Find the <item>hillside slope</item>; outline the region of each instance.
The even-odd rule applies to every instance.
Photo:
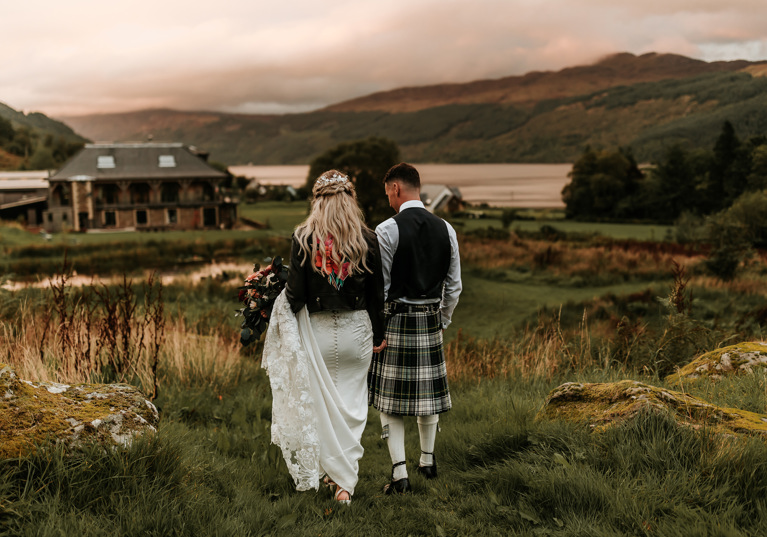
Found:
[[[68,125],[64,122],[52,119],[41,113],[37,112],[32,112],[28,114],[18,111],[5,104],[0,101],[0,117],[10,120],[15,128],[27,128],[39,134],[49,134],[61,137],[69,141],[84,142],[86,139],[79,135]]]
[[[31,169],[43,169],[54,168],[62,163],[81,147],[87,140],[73,131],[71,127],[60,121],[52,119],[41,113],[35,112],[27,114],[18,111],[0,101],[0,118],[9,121],[14,132],[12,139],[4,140],[0,144],[0,170]]]
[[[171,140],[200,146],[211,152],[211,159],[231,164],[304,164],[336,143],[372,136],[385,136],[398,142],[404,159],[420,162],[572,162],[586,146],[599,147],[631,146],[640,161],[653,160],[671,143],[710,147],[724,120],[729,119],[742,136],[767,132],[767,62],[706,62],[669,54],[618,54],[591,65],[489,81],[402,89],[366,96],[309,113],[281,115],[248,115],[160,110],[61,118],[78,132],[91,139],[108,141]]]
[[[532,72],[522,76],[507,77],[495,80],[484,80],[461,84],[446,84],[396,89],[391,91],[376,93],[330,106],[324,110],[354,112],[377,110],[393,113],[410,112],[438,106],[453,104],[507,104],[533,106],[542,100],[559,99],[591,93],[616,86],[670,79],[691,77],[710,73],[740,71],[751,65],[747,61],[715,62],[710,63],[673,54],[649,53],[639,56],[628,53],[619,53],[607,57],[592,65],[573,67],[554,72]]]

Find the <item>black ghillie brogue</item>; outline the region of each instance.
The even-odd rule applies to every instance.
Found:
[[[408,477],[406,477],[395,481],[393,477],[394,470],[397,466],[404,465],[405,461],[395,463],[392,467],[392,478],[390,483],[384,486],[383,493],[386,495],[401,494],[412,492]]]
[[[421,452],[424,454],[432,456],[432,465],[428,466],[418,466],[417,469],[418,473],[419,473],[427,479],[436,479],[438,474],[437,473],[437,465],[436,460],[433,453]]]

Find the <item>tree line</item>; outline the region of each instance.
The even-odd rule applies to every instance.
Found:
[[[569,176],[571,180],[563,189],[562,196],[567,218],[579,220],[641,221],[676,225],[677,239],[682,242],[705,242],[713,248],[709,263],[711,271],[724,278],[733,277],[736,268],[752,248],[767,248],[767,136],[759,135],[740,140],[731,121],[725,121],[712,149],[687,149],[678,143],[670,146],[659,161],[648,167],[640,167],[629,149],[602,150],[586,149],[574,164]]]
[[[19,169],[40,170],[57,168],[83,147],[83,143],[69,140],[63,137],[38,131],[25,126],[14,127],[13,123],[0,115],[0,150],[17,157],[14,161],[19,163],[15,166]]]

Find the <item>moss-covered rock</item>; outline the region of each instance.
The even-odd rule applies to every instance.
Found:
[[[86,441],[96,441],[106,446],[128,445],[135,436],[149,431],[154,432],[159,419],[157,408],[136,388],[125,384],[88,384],[68,385],[19,379],[12,367],[0,363],[0,458],[24,457],[46,443],[62,443],[72,447]]]
[[[721,348],[706,353],[696,358],[688,364],[666,378],[667,383],[673,386],[683,386],[689,383],[707,379],[715,380],[727,375],[751,373],[760,368],[767,368],[767,342],[745,342],[739,344]]]
[[[687,394],[661,388],[630,380],[611,383],[564,383],[551,392],[536,419],[560,419],[588,423],[593,429],[602,430],[630,419],[646,409],[669,413],[679,424],[696,428],[706,428],[717,433],[733,435],[740,434],[755,434],[767,436],[767,416],[737,409],[719,407]]]

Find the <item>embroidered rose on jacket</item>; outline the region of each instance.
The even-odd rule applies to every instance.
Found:
[[[328,282],[338,290],[342,288],[345,280],[349,275],[349,267],[350,263],[347,261],[342,262],[340,267],[336,264],[332,257],[333,245],[333,238],[330,236],[325,240],[324,245],[318,240],[318,249],[315,260],[315,267],[322,268],[322,272],[327,275]],[[325,257],[325,265],[323,268],[323,251],[320,249],[324,247]]]

